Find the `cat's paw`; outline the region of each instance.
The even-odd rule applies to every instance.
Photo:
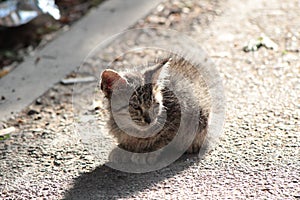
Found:
[[[160,152],[154,152],[150,153],[133,153],[131,157],[131,162],[132,162],[139,165],[145,165],[147,164],[152,165],[158,162],[159,158]]]
[[[131,163],[139,165],[152,165],[158,162],[160,154],[160,152],[158,151],[150,153],[133,153],[126,151],[123,150],[119,148],[116,148],[112,150],[109,155],[109,161],[115,163]]]

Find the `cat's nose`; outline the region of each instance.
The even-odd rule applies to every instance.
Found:
[[[151,119],[149,115],[150,114],[144,114],[144,121],[149,124],[151,123]]]

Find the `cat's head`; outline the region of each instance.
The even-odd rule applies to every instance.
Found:
[[[133,71],[135,72],[126,72],[120,73],[116,71],[109,69],[104,70],[101,75],[101,89],[106,97],[107,97],[110,101],[113,93],[119,100],[126,99],[121,95],[123,94],[120,90],[132,91],[130,95],[129,102],[126,102],[127,107],[124,107],[128,110],[132,120],[138,125],[142,126],[146,126],[154,122],[156,118],[160,115],[163,109],[163,98],[162,91],[167,81],[168,72],[171,59],[166,59],[156,64],[147,68],[141,72]]]

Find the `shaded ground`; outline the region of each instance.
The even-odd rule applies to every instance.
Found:
[[[15,126],[18,130],[8,139],[0,141],[1,157],[0,173],[1,179],[0,186],[1,198],[21,198],[38,197],[76,199],[132,199],[136,198],[169,199],[296,199],[300,199],[300,158],[299,150],[300,142],[299,131],[300,103],[299,99],[300,89],[299,35],[300,25],[297,17],[300,13],[298,1],[282,2],[278,0],[266,1],[237,1],[233,0],[223,1],[185,1],[171,0],[163,3],[135,25],[137,27],[156,26],[178,30],[185,32],[201,45],[209,54],[215,63],[223,79],[227,97],[227,116],[223,136],[219,144],[202,161],[194,157],[184,157],[166,168],[145,174],[130,174],[113,170],[102,165],[108,158],[95,159],[79,141],[73,130],[74,122],[71,102],[72,86],[57,85],[13,119],[2,123],[3,127]],[[257,51],[245,53],[243,49],[247,42],[260,37],[263,32],[279,46],[277,51],[262,47]],[[91,58],[85,65],[95,66],[99,64],[106,65],[109,61],[109,55],[107,59],[103,58]],[[122,46],[117,43],[107,47],[107,52],[120,51]],[[145,39],[142,34],[138,37],[126,38],[127,42]],[[89,85],[82,85],[82,91],[74,91],[80,94]],[[106,140],[103,145],[109,145]],[[104,147],[103,154],[107,153]]]

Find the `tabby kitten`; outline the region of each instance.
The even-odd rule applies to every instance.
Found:
[[[109,69],[104,70],[101,75],[101,89],[109,102],[108,108],[110,112],[110,118],[108,122],[110,133],[116,138],[120,148],[131,152],[140,153],[152,152],[161,149],[172,142],[179,131],[185,133],[178,137],[173,144],[174,151],[179,151],[183,150],[189,153],[194,153],[199,152],[200,148],[203,143],[207,133],[207,127],[210,108],[210,98],[207,87],[203,79],[194,65],[181,57],[177,56],[172,56],[160,60],[155,63],[149,65],[142,70],[138,71],[136,70],[119,72]],[[183,116],[187,122],[182,121]],[[191,119],[196,117],[196,121]]]

